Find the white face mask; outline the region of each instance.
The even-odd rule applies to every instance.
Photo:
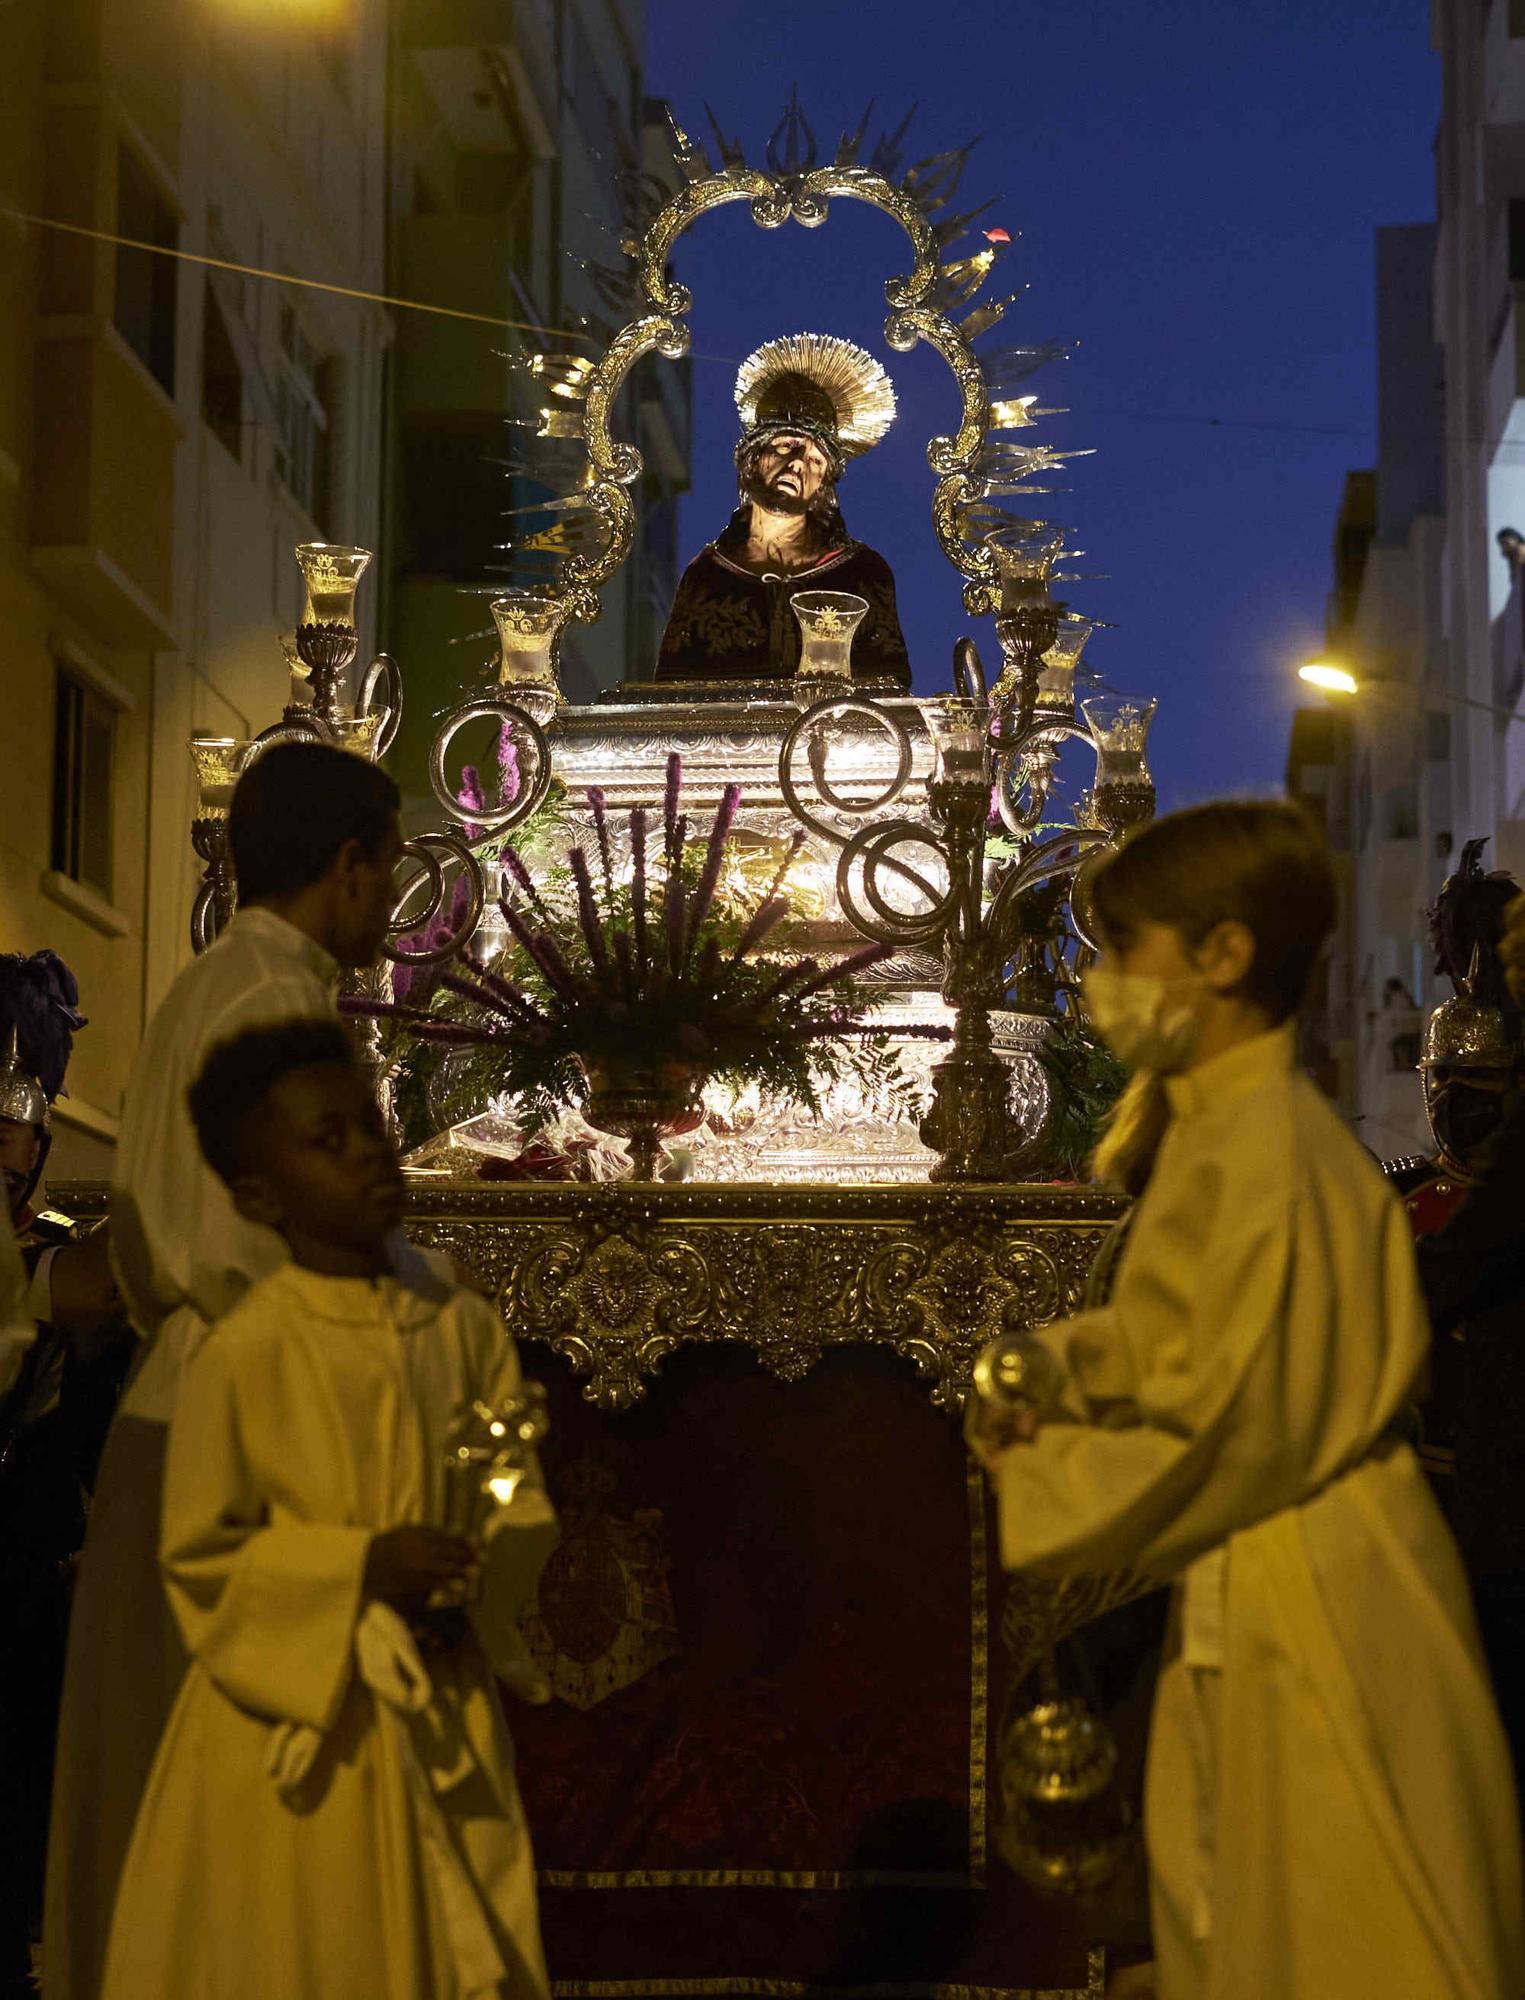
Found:
[[[1084,975],[1083,998],[1095,1029],[1117,1057],[1130,1067],[1168,1074],[1181,1068],[1191,1058],[1201,1029],[1195,1000],[1204,985],[1200,977],[1171,979],[1094,967]]]

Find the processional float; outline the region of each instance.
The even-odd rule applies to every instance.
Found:
[[[673,179],[626,174],[619,264],[585,266],[604,308],[623,321],[599,356],[536,352],[510,364],[536,407],[531,430],[560,448],[561,488],[540,505],[566,522],[571,550],[547,585],[491,595],[497,657],[437,724],[428,778],[445,825],[409,840],[384,970],[347,1005],[382,1092],[434,1033],[425,1101],[443,1127],[415,1156],[417,1233],[466,1255],[583,1378],[587,1397],[609,1411],[630,1406],[667,1354],[696,1339],[746,1340],[775,1374],[794,1380],[833,1343],[876,1340],[913,1360],[950,1413],[975,1391],[1008,1402],[1033,1394],[1033,1327],[1076,1306],[1120,1203],[1095,1191],[1043,1186],[1055,1088],[1041,1058],[1046,1036],[1079,1013],[1079,978],[1095,948],[1087,879],[1118,838],[1154,811],[1146,743],[1156,704],[1076,684],[1093,623],[1061,599],[1067,536],[1027,510],[1072,454],[1036,438],[1044,411],[1025,384],[1062,349],[1003,338],[1014,295],[981,303],[1010,238],[953,207],[968,148],[903,165],[904,126],[868,148],[864,121],[825,162],[793,103],[756,166],[718,129],[715,155],[673,125]],[[950,692],[915,699],[851,676],[851,640],[864,600],[823,591],[795,598],[802,650],[793,683],[625,684],[586,708],[568,706],[559,687],[559,651],[571,625],[600,617],[600,590],[632,552],[641,453],[612,429],[621,387],[642,358],[686,356],[691,295],[670,268],[679,237],[710,210],[744,201],[761,230],[825,225],[834,201],[862,202],[894,218],[910,244],[910,270],[886,280],[888,348],[931,347],[949,367],[958,421],[928,442],[933,530],[972,618],[994,620],[993,673],[972,638],[957,641]],[[633,894],[654,925],[678,896],[694,920],[661,975],[702,985],[698,931],[723,906],[741,931],[769,900],[792,901],[794,952],[836,952],[853,973],[830,990],[845,1041],[874,1023],[876,1065],[826,1063],[812,1103],[707,1074],[701,1058],[656,1083],[636,1012],[629,1074],[612,1082],[589,1056],[570,1090],[575,1113],[629,1143],[633,1176],[596,1187],[522,1187],[519,1233],[493,1239],[493,1194],[448,1178],[472,1158],[523,1162],[527,1139],[512,1096],[470,1104],[471,1052],[560,1014],[535,940],[554,945],[558,910],[615,997],[645,995],[630,945]],[[1002,1628],[1012,1689],[1031,1689],[1001,1734],[1002,1850],[1031,1882],[1084,1893],[1115,1864],[1123,1830],[1109,1791],[1116,1751],[1084,1704],[1060,1695],[1053,1649],[1077,1625],[1134,1591],[1132,1579],[1106,1576],[1050,1585],[1009,1579]],[[377,759],[397,733],[403,680],[384,654],[356,678],[355,594],[368,552],[314,543],[297,548],[307,598],[287,657],[294,699],[255,739],[192,738],[201,794],[192,839],[207,868],[191,920],[195,948],[208,944],[235,904],[226,815],[237,773],[273,743],[310,737]],[[654,819],[678,756],[685,803],[716,812],[716,842],[688,866]],[[457,772],[459,742],[482,728],[497,732],[497,791]],[[1059,759],[1070,742],[1094,755],[1093,780],[1060,815]],[[681,1186],[650,1184],[678,1127],[692,1173]],[[553,799],[568,871],[532,833]],[[762,1302],[783,1270],[792,1318]]]

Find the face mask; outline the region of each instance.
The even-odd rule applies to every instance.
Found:
[[[1130,1067],[1168,1074],[1182,1067],[1192,1055],[1200,1032],[1195,1001],[1203,982],[1198,978],[1167,979],[1141,974],[1128,974],[1097,967],[1085,974],[1082,993],[1094,1028],[1118,1058]]]

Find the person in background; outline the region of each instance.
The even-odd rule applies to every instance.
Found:
[[[492,1672],[521,1656],[515,1625],[557,1536],[532,1453],[523,1454],[511,1495],[489,1510],[480,1538],[451,1531],[445,1454],[457,1414],[478,1405],[505,1415],[523,1392],[515,1346],[494,1310],[468,1289],[429,1301],[395,1278],[388,1241],[401,1219],[403,1177],[380,1112],[337,1023],[299,1020],[242,1034],[212,1051],[190,1095],[202,1147],[246,1220],[281,1233],[291,1258],[248,1290],[190,1359],[170,1435],[163,1514],[162,1567],[191,1662],[159,1749],[122,1877],[103,1984],[107,2000],[335,2000],[374,1993],[396,2000],[547,2000],[532,1855]]]
[[[1233,801],[1175,814],[1135,833],[1097,874],[1094,898],[1104,949],[1083,990],[1095,1028],[1136,1074],[1100,1163],[1143,1190],[1110,1302],[1044,1331],[1062,1386],[1043,1418],[975,1406],[970,1435],[995,1484],[1005,1565],[1046,1575],[1130,1570],[1176,1583],[1151,1732],[1145,1806],[1158,2000],[1515,2000],[1525,1987],[1520,1837],[1506,1754],[1458,1555],[1402,1428],[1430,1344],[1406,1222],[1377,1167],[1295,1063],[1294,1018],[1335,910],[1334,878],[1321,837],[1292,805]]]
[[[39,1927],[53,1755],[73,1567],[83,1536],[95,1467],[131,1345],[110,1271],[104,1229],[82,1237],[66,1217],[36,1206],[51,1135],[51,1102],[62,1092],[74,1034],[83,1026],[76,983],[61,959],[46,949],[31,956],[0,954],[0,1158],[11,1239],[18,1242],[27,1284],[26,1313],[6,1328],[0,1360],[0,1854],[0,1997],[32,1994],[31,1949]]]
[[[334,1015],[339,971],[376,961],[393,908],[393,872],[402,848],[396,786],[380,768],[328,745],[287,743],[270,748],[240,777],[230,809],[230,837],[240,905],[223,934],[181,973],[149,1024],[126,1091],[109,1210],[113,1262],[141,1352],[107,1439],[76,1588],[63,1695],[46,1881],[43,1974],[47,2000],[96,2000],[118,1874],[155,1749],[184,1671],[185,1659],[156,1566],[164,1450],[184,1362],[211,1323],[287,1256],[278,1233],[241,1213],[202,1155],[188,1110],[187,1092],[212,1047],[241,1031],[298,1015]],[[412,1283],[437,1295],[448,1279],[396,1238],[393,1252]]]
[[[1455,1417],[1452,1437],[1451,1512],[1470,1576],[1479,1625],[1512,1749],[1517,1780],[1525,1773],[1525,1085],[1520,1028],[1525,1004],[1525,898],[1508,876],[1504,903],[1485,910],[1476,950],[1479,993],[1466,1021],[1474,1045],[1498,1044],[1494,1075],[1486,1074],[1447,1150],[1462,1155],[1462,1172],[1451,1174],[1452,1199],[1418,1244],[1419,1271],[1436,1341],[1436,1383],[1449,1386]]]
[[[1525,1042],[1521,1015],[1508,992],[1498,947],[1506,908],[1520,890],[1509,874],[1482,868],[1483,837],[1465,842],[1458,868],[1446,878],[1429,918],[1436,972],[1448,978],[1454,994],[1433,1010],[1424,1026],[1417,1061],[1432,1144],[1431,1153],[1383,1161],[1383,1171],[1400,1196],[1421,1247],[1450,1221],[1488,1170],[1505,1124],[1525,1099]],[[1490,1332],[1477,1328],[1480,1345],[1469,1358],[1467,1329],[1450,1322],[1436,1334],[1420,1417],[1420,1454],[1461,1546],[1475,1588],[1482,1573],[1499,1568],[1499,1555],[1511,1541],[1518,1543],[1517,1567],[1525,1563],[1525,1518],[1497,1514],[1486,1497],[1490,1481],[1478,1478],[1500,1428],[1476,1393],[1482,1380],[1469,1362],[1494,1345]],[[1518,1420],[1525,1420],[1524,1380],[1512,1392]],[[1422,1285],[1431,1266],[1427,1248],[1419,1253]],[[1494,1665],[1487,1615],[1481,1616],[1484,1640]],[[1515,1740],[1519,1726],[1505,1704],[1505,1722]],[[1426,1289],[1433,1320],[1440,1316],[1441,1300],[1431,1300]],[[1496,1381],[1489,1392],[1508,1394],[1508,1382]]]

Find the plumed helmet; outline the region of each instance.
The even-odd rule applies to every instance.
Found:
[[[1431,1013],[1423,1031],[1419,1064],[1425,1069],[1437,1067],[1510,1070],[1522,1060],[1518,1021],[1496,1006],[1481,1006],[1460,994],[1442,1003]]]
[[[1519,1067],[1522,1059],[1522,1020],[1509,995],[1499,951],[1505,908],[1521,892],[1513,877],[1503,871],[1485,871],[1481,863],[1486,836],[1465,842],[1458,868],[1446,879],[1429,916],[1430,935],[1436,951],[1435,970],[1448,975],[1456,994],[1435,1010],[1425,1027],[1421,1048],[1420,1066],[1507,1070]]]

